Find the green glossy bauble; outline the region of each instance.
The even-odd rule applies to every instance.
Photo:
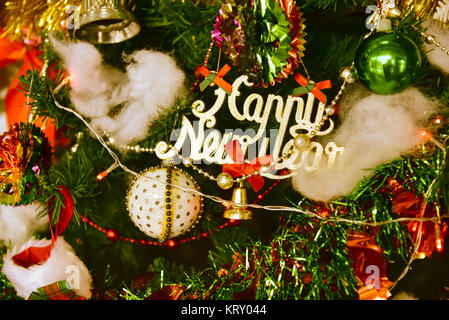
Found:
[[[364,40],[357,50],[355,61],[355,65],[358,77],[372,92],[379,94],[393,94],[401,92],[413,84],[417,77],[421,67],[421,55],[419,50],[415,43],[407,37],[391,32],[379,32]]]

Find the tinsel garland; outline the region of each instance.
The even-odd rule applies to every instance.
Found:
[[[301,217],[293,217],[294,222],[289,224],[284,220],[279,222],[287,232],[273,239],[273,243],[267,246],[257,245],[247,250],[238,247],[232,255],[233,263],[228,266],[217,265],[219,272],[215,272],[213,280],[220,278],[220,285],[210,287],[211,296],[220,297],[223,291],[228,290],[224,284],[231,284],[240,279],[242,286],[232,292],[231,297],[238,299],[239,295],[252,298],[288,296],[294,288],[298,288],[299,294],[294,297],[321,298],[331,297],[346,284],[350,291],[355,288],[355,284],[364,280],[355,273],[358,279],[342,276],[347,269],[340,266],[344,271],[341,276],[344,280],[335,280],[335,267],[339,263],[327,264],[333,258],[341,264],[348,257],[341,253],[332,258],[333,249],[330,245],[338,244],[340,249],[349,243],[345,238],[349,234],[340,231],[341,224],[327,221],[322,224],[304,219],[301,225]],[[407,157],[391,164],[379,168],[378,175],[365,181],[349,198],[336,200],[328,209],[316,205],[310,208],[329,218],[336,216],[345,217],[349,219],[366,218],[370,221],[377,221],[382,218],[389,219],[394,218],[396,214],[400,216],[402,211],[397,209],[399,203],[407,203],[407,208],[419,207],[421,202],[420,195],[429,183],[429,177],[437,171],[435,162],[442,159],[440,153],[425,148],[416,158]],[[385,238],[395,228],[413,231],[412,222],[407,226],[396,223],[385,227],[369,229],[379,245],[387,248],[385,255],[391,255],[392,250]],[[394,195],[385,190],[387,178],[392,177],[413,177],[412,181],[401,181],[408,192],[402,196]],[[196,297],[209,298],[209,295],[198,295],[198,290],[206,279],[200,279],[193,275],[191,279]],[[430,218],[438,213],[434,208],[442,205],[438,196],[434,193],[428,213]],[[309,265],[290,259],[285,259],[292,251],[300,257],[310,256]],[[303,243],[313,244],[313,240],[323,241],[318,244],[328,248],[318,253],[312,244],[308,247]],[[425,252],[434,251],[436,237],[429,237]],[[325,294],[312,288],[322,283],[330,287],[324,289]],[[398,246],[400,255],[404,254],[404,248],[409,248],[411,243],[403,243]],[[341,237],[328,242],[322,239],[327,227],[328,237]],[[176,291],[177,286],[167,285],[167,292]],[[416,210],[412,210],[409,216],[416,217]],[[386,214],[384,208],[389,208],[391,217]],[[256,288],[259,283],[263,284],[261,289]],[[374,240],[367,235],[368,242]],[[373,202],[367,203],[368,197]],[[399,238],[405,233],[398,233]],[[370,187],[377,193],[369,191]],[[287,288],[282,292],[275,291]],[[433,227],[435,222],[429,222]],[[283,287],[284,279],[287,284]],[[310,265],[314,261],[316,266]],[[302,228],[303,225],[311,228]],[[392,210],[396,204],[396,210]],[[187,287],[188,283],[182,283]]]
[[[30,0],[24,1],[10,0],[5,2],[0,8],[0,26],[4,27],[4,31],[0,36],[7,36],[12,40],[39,42],[42,35],[47,35],[54,31],[67,30],[68,18],[73,15],[78,14],[83,0]],[[118,0],[121,5],[129,7],[131,1],[127,0]]]
[[[4,33],[14,40],[28,40],[35,39],[43,33],[47,33],[61,27],[71,12],[66,9],[71,6],[75,6],[79,7],[82,2],[81,0],[62,0],[64,1],[55,0],[45,1],[41,0],[21,1],[12,0],[6,2],[4,7],[0,11],[1,20],[4,27]]]
[[[20,204],[25,205],[30,203],[36,199],[38,194],[41,190],[42,181],[48,172],[51,160],[51,153],[50,146],[47,139],[39,128],[30,123],[21,123],[13,125],[11,129],[0,136],[0,157],[1,161],[0,166],[0,200],[1,204],[16,205]]]
[[[299,64],[299,59],[304,56],[305,30],[304,21],[294,2],[290,0],[262,0],[252,1],[242,0],[238,1],[230,0],[223,5],[218,14],[212,33],[212,38],[216,44],[240,71],[246,73],[255,84],[264,86],[273,85],[292,74]]]

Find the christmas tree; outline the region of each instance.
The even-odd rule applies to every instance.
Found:
[[[49,1],[1,1],[0,58],[2,77],[3,125],[0,146],[0,299],[135,300],[230,300],[446,299],[449,285],[444,240],[448,233],[449,177],[447,154],[449,87],[449,32],[446,28],[449,6],[448,1],[406,0],[372,2],[361,0],[144,0],[140,1],[82,0]]]

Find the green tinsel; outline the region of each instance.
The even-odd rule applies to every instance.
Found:
[[[30,97],[37,115],[55,118],[58,129],[64,127],[74,146],[78,132],[84,133],[76,153],[66,150],[56,150],[57,161],[52,167],[39,199],[43,203],[54,197],[56,217],[63,201],[57,191],[59,185],[66,185],[75,200],[74,218],[64,236],[91,271],[96,289],[105,297],[107,289],[116,292],[116,299],[146,299],[166,285],[183,285],[185,295],[191,294],[199,298],[226,299],[249,297],[260,299],[357,299],[357,283],[346,249],[346,240],[349,231],[374,231],[370,227],[314,218],[298,213],[255,211],[255,219],[215,233],[209,238],[184,244],[174,251],[157,247],[143,247],[138,244],[108,241],[102,232],[80,223],[79,213],[106,229],[114,229],[131,238],[145,238],[130,220],[124,202],[130,178],[118,169],[101,182],[95,180],[96,175],[110,166],[113,161],[77,118],[55,106],[51,93],[60,80],[53,81],[31,70],[21,79],[27,92],[33,79]],[[138,37],[119,45],[99,46],[110,65],[123,66],[122,53],[144,48],[171,52],[188,75],[190,85],[195,81],[193,70],[202,63],[210,43],[210,35],[220,2],[168,1],[145,0],[139,3],[136,16],[141,19],[143,30]],[[339,218],[369,222],[381,222],[398,218],[392,209],[392,195],[384,189],[389,176],[399,180],[406,189],[418,195],[426,192],[432,180],[439,177],[428,202],[436,202],[444,213],[449,203],[449,169],[447,164],[442,172],[437,171],[443,159],[441,150],[429,144],[414,153],[378,167],[372,176],[363,180],[351,194],[331,202],[328,208],[328,219]],[[373,3],[366,1],[308,0],[298,2],[306,16],[307,32],[307,53],[303,60],[314,79],[332,79],[334,86],[332,95],[338,91],[338,72],[353,61],[355,49],[366,31],[363,24],[364,6]],[[410,256],[410,235],[404,224],[390,223],[376,229],[376,241],[383,250],[385,260],[392,264],[388,277],[393,281],[402,271]],[[138,144],[152,148],[157,141],[167,141],[172,130],[178,127],[182,114],[191,118],[190,105],[199,92],[195,92],[165,112],[152,124],[150,134]],[[295,192],[288,181],[283,181],[270,193],[262,204],[283,205],[319,213],[319,206]],[[449,104],[449,78],[425,61],[422,74],[416,85],[425,92],[437,97],[444,104]],[[220,204],[207,202],[204,217],[197,229],[185,236],[196,236],[223,223],[222,214],[223,208]],[[131,152],[121,155],[127,166],[137,171],[158,163],[158,159],[150,155]],[[209,181],[187,169],[206,193],[226,198],[231,197]],[[407,17],[397,29],[420,43],[419,33],[410,26],[416,23]],[[280,86],[266,89],[266,93],[286,94],[298,85],[289,78]],[[150,272],[154,278],[143,288],[134,288],[131,279]],[[4,277],[0,275],[0,295],[7,299],[17,298],[10,291],[12,287]],[[66,86],[55,97],[62,105],[70,107],[69,90]],[[449,128],[446,122],[433,136],[443,143],[449,134]],[[229,127],[230,115],[220,114],[218,129]],[[201,95],[201,100],[214,100],[213,90],[207,90]],[[50,63],[60,63],[47,47],[46,54]],[[207,171],[219,172],[220,168],[203,167]],[[218,53],[213,53],[209,61],[216,61]],[[237,74],[234,70],[228,74],[230,79]],[[431,292],[422,295],[436,297]],[[277,123],[272,117],[269,124]]]

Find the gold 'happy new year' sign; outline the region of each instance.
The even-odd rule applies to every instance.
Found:
[[[232,140],[240,141],[242,151],[248,160],[249,151],[255,149],[250,147],[258,144],[258,150],[254,157],[271,154],[267,148],[272,147],[271,155],[273,159],[272,172],[262,174],[265,177],[272,179],[287,178],[293,175],[277,175],[272,173],[283,169],[290,169],[293,173],[296,169],[303,168],[308,171],[318,170],[322,165],[323,159],[328,167],[334,166],[338,155],[344,151],[343,147],[337,146],[334,142],[330,142],[324,147],[319,142],[313,141],[308,148],[301,150],[296,149],[294,145],[294,138],[302,133],[315,131],[315,135],[322,136],[329,134],[334,128],[334,121],[330,118],[324,130],[316,130],[323,118],[326,106],[317,100],[313,94],[309,93],[306,101],[301,97],[289,95],[285,102],[282,96],[269,94],[264,104],[264,97],[257,93],[250,94],[245,100],[242,108],[238,108],[237,101],[241,93],[239,89],[242,84],[248,87],[253,87],[253,85],[244,74],[234,81],[230,96],[221,88],[215,89],[216,100],[213,106],[207,110],[205,104],[202,100],[195,101],[192,106],[193,114],[199,119],[197,125],[192,125],[188,118],[183,116],[181,128],[173,150],[166,142],[162,141],[156,145],[156,154],[161,160],[174,158],[179,151],[188,152],[190,160],[194,162],[204,160],[210,163],[222,165],[234,162],[225,152],[225,145]],[[253,135],[227,132],[222,135],[217,129],[212,130],[216,123],[215,115],[224,104],[226,99],[230,113],[237,121],[252,121],[259,124],[257,132]],[[270,137],[266,136],[267,123],[273,108],[275,112],[275,119],[280,124],[274,141],[270,141]],[[289,119],[294,112],[295,124],[288,128]],[[284,144],[284,140],[287,130],[292,138]],[[189,150],[185,150],[185,145],[189,146]],[[315,102],[319,102],[317,106]]]

